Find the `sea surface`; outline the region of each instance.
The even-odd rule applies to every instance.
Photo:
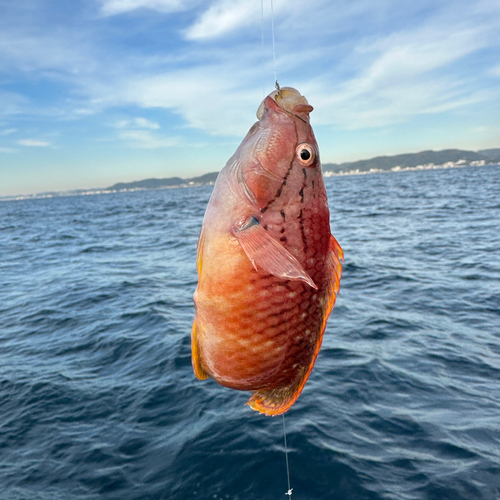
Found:
[[[113,194],[2,202],[0,206],[0,500],[183,499],[284,500],[288,489],[282,419],[261,416],[244,405],[250,394],[220,387],[212,380],[198,381],[191,370],[190,329],[194,314],[192,297],[197,281],[195,266],[196,244],[211,186]],[[427,500],[500,500],[500,166],[326,178],[333,232],[346,254],[340,295],[327,327],[322,349],[302,396],[286,415],[292,499]]]

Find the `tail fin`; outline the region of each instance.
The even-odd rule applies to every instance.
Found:
[[[305,383],[305,379],[302,383],[295,383],[289,386],[280,387],[276,388],[262,389],[254,392],[246,404],[247,404],[254,410],[269,416],[275,416],[286,413],[295,402],[299,396]]]

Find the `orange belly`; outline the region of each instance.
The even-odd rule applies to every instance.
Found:
[[[320,285],[317,291],[303,282],[286,280],[257,272],[237,243],[221,237],[216,241],[210,242],[210,248],[203,248],[211,257],[201,264],[199,285],[195,295],[196,315],[194,326],[201,367],[220,384],[234,389],[247,390],[267,389],[293,385],[295,381],[302,379],[319,347],[324,323],[325,301],[325,290]]]

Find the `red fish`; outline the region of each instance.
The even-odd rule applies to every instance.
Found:
[[[278,415],[287,411],[299,396],[311,372],[320,348],[327,320],[334,305],[340,284],[343,256],[342,248],[331,234],[326,192],[322,175],[318,147],[309,120],[309,114],[313,109],[297,90],[283,87],[265,98],[257,113],[258,119],[219,175],[206,211],[198,244],[197,266],[199,281],[194,297],[196,311],[192,332],[192,361],[195,374],[200,380],[212,376],[219,384],[233,389],[254,391],[248,403],[253,409],[268,415]]]

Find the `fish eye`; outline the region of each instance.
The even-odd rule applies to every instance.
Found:
[[[302,166],[311,166],[314,162],[315,158],[315,154],[314,149],[311,145],[306,143],[302,143],[297,146],[296,151],[296,156]]]

